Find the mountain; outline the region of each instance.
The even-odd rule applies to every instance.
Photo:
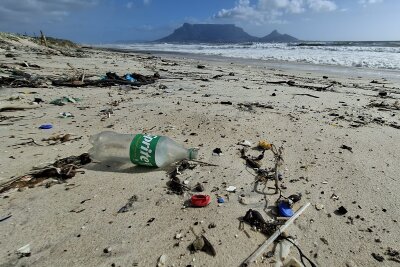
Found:
[[[263,37],[258,40],[261,42],[294,42],[299,41],[298,39],[294,37],[287,34],[281,34],[276,30],[275,30],[270,33],[270,34]]]
[[[194,24],[184,23],[181,27],[177,29],[170,35],[156,41],[157,42],[175,42],[179,43],[186,42],[193,42],[216,43],[237,43],[244,42],[255,41],[259,38],[251,36],[247,33],[241,28],[237,27],[232,24]]]
[[[155,41],[156,42],[183,43],[233,43],[256,42],[290,42],[299,41],[296,38],[286,34],[281,34],[275,30],[270,34],[264,37],[260,38],[252,36],[245,32],[242,28],[238,27],[233,24],[194,24],[184,23],[181,27],[177,28],[173,33],[165,37]]]

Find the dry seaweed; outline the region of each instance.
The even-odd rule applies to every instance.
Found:
[[[14,188],[34,187],[36,185],[50,178],[54,179],[60,183],[75,176],[78,171],[77,170],[83,166],[91,162],[91,160],[88,153],[84,153],[79,156],[72,156],[61,159],[56,161],[52,164],[50,166],[46,166],[42,168],[38,168],[34,169],[29,173],[25,175],[18,177],[0,185],[0,194]]]

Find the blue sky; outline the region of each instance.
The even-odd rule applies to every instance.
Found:
[[[154,40],[165,36],[171,33],[185,22],[194,23],[231,23],[235,24],[254,36],[264,36],[275,29],[282,33],[287,33],[303,40],[400,40],[400,0],[0,0],[0,31],[34,34],[42,30],[48,35],[65,38],[84,43],[108,43],[120,40]]]

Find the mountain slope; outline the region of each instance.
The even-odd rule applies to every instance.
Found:
[[[254,37],[245,32],[242,28],[237,27],[232,24],[193,24],[185,23],[181,27],[177,29],[170,35],[160,39],[155,42],[174,42],[178,43],[191,42],[218,43],[235,43],[257,41],[258,37]]]
[[[294,42],[298,41],[298,39],[292,36],[285,34],[281,34],[276,30],[275,30],[270,33],[270,34],[263,37],[258,40],[261,42]]]

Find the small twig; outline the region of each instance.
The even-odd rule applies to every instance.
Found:
[[[302,95],[311,97],[315,98],[319,98],[319,97],[314,95],[308,94],[293,94],[296,95]]]
[[[220,165],[218,165],[209,163],[197,160],[192,159],[189,161],[192,161],[198,163],[203,164],[207,166],[215,166],[216,167]]]

